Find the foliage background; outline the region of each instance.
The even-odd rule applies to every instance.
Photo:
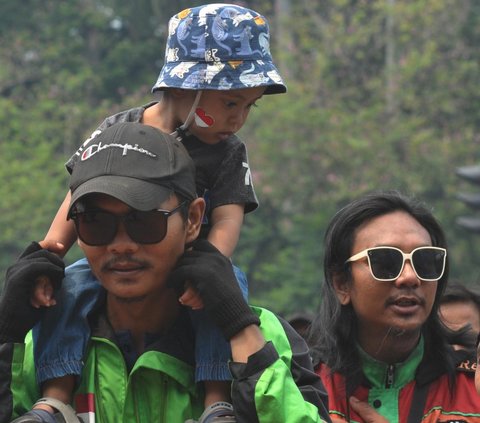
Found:
[[[287,95],[263,98],[240,134],[247,143],[261,207],[248,217],[234,260],[247,272],[253,302],[285,314],[298,310],[314,310],[318,303],[318,290],[322,277],[323,236],[326,225],[336,210],[354,197],[375,189],[398,189],[426,201],[447,231],[453,278],[473,287],[479,284],[479,238],[454,224],[456,216],[474,213],[455,198],[457,191],[480,190],[456,178],[455,168],[478,163],[480,136],[480,2],[473,0],[254,0],[242,3],[261,12],[269,18],[272,34],[272,52],[289,87]],[[0,267],[1,274],[30,241],[42,239],[68,187],[68,178],[62,164],[106,115],[151,101],[150,90],[162,65],[168,18],[182,8],[202,4],[198,1],[138,0],[71,0],[65,3],[52,0],[2,0],[0,7]],[[81,256],[77,246],[65,257],[69,263]]]

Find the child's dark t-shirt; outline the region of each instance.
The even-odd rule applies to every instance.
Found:
[[[202,229],[202,236],[206,236],[210,228],[210,221],[211,211],[216,207],[229,204],[244,204],[245,214],[254,210],[258,207],[258,201],[255,193],[245,144],[235,135],[224,141],[212,145],[203,143],[193,135],[187,135],[182,142],[195,163],[196,171],[196,186],[198,195],[205,198],[207,206]],[[67,171],[71,172],[84,149],[95,141],[95,136],[108,127],[121,122],[141,122],[145,110],[157,103],[153,102],[146,105],[124,111],[106,118],[96,130],[69,159],[66,164]]]

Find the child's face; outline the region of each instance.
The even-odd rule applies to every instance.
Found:
[[[225,91],[207,90],[203,91],[195,114],[194,119],[189,128],[190,132],[196,136],[205,143],[210,144],[215,144],[225,140],[240,130],[245,123],[251,109],[262,96],[265,90],[265,87],[249,88]]]

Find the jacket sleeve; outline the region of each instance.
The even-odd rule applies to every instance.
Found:
[[[274,422],[279,423],[302,423],[330,421],[328,413],[327,396],[325,389],[319,377],[315,374],[306,343],[286,322],[282,322],[271,313],[263,309],[260,313],[262,323],[261,328],[268,342],[261,350],[249,357],[247,364],[230,362],[230,369],[233,376],[232,399],[238,423]]]
[[[13,405],[13,395],[11,390],[12,370],[12,363],[15,343],[5,343],[0,345],[0,423],[8,423],[12,415]]]
[[[32,351],[31,332],[26,336],[26,344],[12,343],[4,343],[0,344],[0,423],[8,423],[14,418],[19,416],[31,409],[36,400],[40,398],[40,393],[37,387],[34,368]]]

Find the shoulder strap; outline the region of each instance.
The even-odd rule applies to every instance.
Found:
[[[81,423],[81,421],[75,413],[74,409],[69,405],[67,405],[60,401],[56,399],[48,397],[46,397],[38,400],[35,405],[40,404],[45,404],[57,409],[63,419],[58,421],[63,421],[66,423]]]
[[[421,386],[416,383],[414,391],[413,396],[412,402],[408,418],[408,423],[420,423],[422,420],[425,404],[429,389],[430,384],[429,383],[421,385]]]

